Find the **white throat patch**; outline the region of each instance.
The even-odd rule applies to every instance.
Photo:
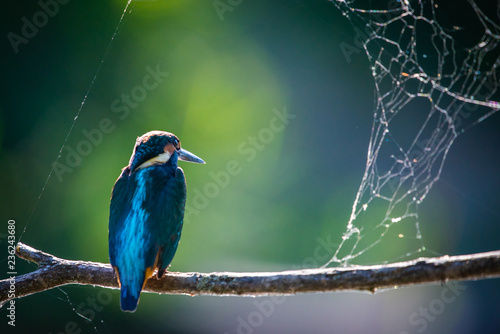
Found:
[[[154,157],[141,164],[137,169],[140,169],[148,167],[154,165],[163,164],[167,162],[170,159],[171,155],[169,152],[165,152]]]

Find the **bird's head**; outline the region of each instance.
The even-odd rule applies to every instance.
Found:
[[[205,163],[203,160],[188,151],[181,148],[180,140],[172,133],[161,131],[151,131],[137,138],[134,150],[129,162],[131,173],[137,169],[148,167],[153,165],[164,164],[168,162],[175,153],[178,159],[185,161],[196,163]]]

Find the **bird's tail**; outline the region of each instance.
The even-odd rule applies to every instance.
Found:
[[[142,282],[138,288],[135,286],[129,286],[122,284],[121,289],[121,307],[122,311],[133,312],[137,309],[138,301],[139,303],[140,294],[142,286]]]
[[[120,297],[121,307],[122,311],[133,312],[137,309],[137,306],[139,302],[140,294],[145,282],[145,277],[143,271],[142,275],[132,275],[132,277],[128,277],[126,278],[121,275],[119,275],[121,293]]]

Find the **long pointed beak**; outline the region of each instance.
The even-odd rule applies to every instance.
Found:
[[[180,160],[188,162],[205,164],[205,163],[202,159],[190,152],[182,148],[181,147],[178,151],[177,149],[179,161]]]

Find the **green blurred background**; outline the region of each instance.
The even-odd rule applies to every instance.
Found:
[[[1,192],[2,229],[0,242],[6,255],[7,219],[16,219],[17,234],[26,244],[64,258],[108,262],[107,221],[111,188],[131,154],[136,137],[150,130],[168,130],[179,136],[184,147],[203,158],[207,165],[182,164],[188,183],[188,211],[182,239],[170,271],[272,271],[319,266],[329,259],[313,257],[319,245],[331,253],[330,243],[338,244],[345,229],[364,168],[373,114],[373,82],[366,57],[360,49],[346,59],[339,45],[344,42],[356,47],[354,30],[333,4],[326,1],[242,1],[219,16],[212,1],[133,1],[109,49],[109,44],[126,2],[71,1],[59,5],[57,12],[15,53],[6,35],[10,32],[20,34],[24,16],[30,20],[41,8],[39,3],[4,1],[1,10],[3,77],[0,94]],[[427,319],[419,313],[422,308],[436,307],[445,287],[431,286],[400,289],[377,294],[341,293],[286,297],[267,314],[259,309],[269,298],[161,296],[143,293],[137,313],[125,314],[120,311],[118,292],[97,288],[73,286],[30,296],[16,301],[16,328],[7,326],[6,309],[0,310],[0,327],[13,332],[62,333],[114,333],[142,331],[181,333],[289,332],[354,333],[445,333],[496,332],[500,326],[499,280],[461,283],[456,300]],[[435,254],[462,254],[499,249],[500,226],[499,119],[497,114],[460,137],[451,150],[441,178],[420,209],[424,245]],[[405,254],[386,239],[381,245],[386,261]],[[45,183],[69,129],[73,129],[59,160],[67,169],[57,169]],[[147,89],[143,79],[152,71],[162,71],[155,88]],[[232,160],[239,166],[228,179],[223,176]],[[18,260],[19,273],[34,270],[34,266]],[[95,81],[77,119],[73,122],[91,82]],[[89,299],[96,298],[98,308],[90,312]],[[90,323],[78,315],[76,309],[93,319]],[[94,134],[94,143],[89,146],[86,133]],[[241,324],[254,321],[259,324],[248,329]],[[424,318],[426,326],[410,322]],[[107,121],[106,133],[99,128]],[[291,118],[278,117],[287,111]],[[70,150],[81,152],[76,159]]]

